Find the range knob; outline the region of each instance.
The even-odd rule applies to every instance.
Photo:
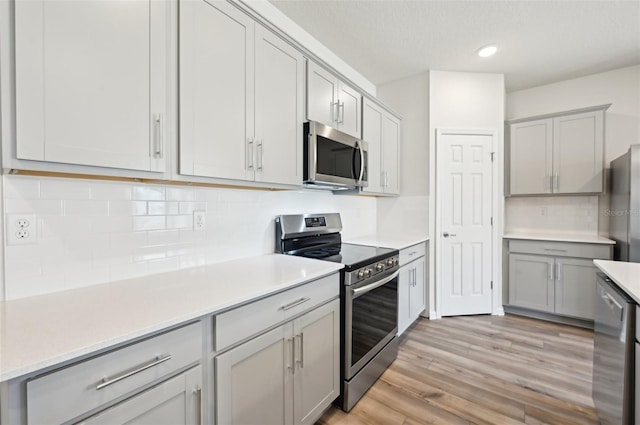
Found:
[[[365,275],[365,274],[364,270],[360,270],[359,272],[358,270],[357,277],[359,279],[363,279]]]
[[[378,263],[375,267],[376,271],[378,272],[382,272],[384,269],[384,265],[382,263]]]
[[[393,257],[395,258],[393,258],[394,266],[397,266],[399,262],[398,258]]]
[[[393,258],[389,258],[386,263],[387,267],[392,267],[394,264]]]
[[[373,271],[369,268],[366,268],[364,271],[365,276],[367,277],[371,276],[372,272]]]

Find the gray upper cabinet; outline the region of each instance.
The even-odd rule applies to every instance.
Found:
[[[302,183],[302,146],[304,59],[300,52],[230,3],[198,1],[181,1],[180,9],[180,173],[186,175],[296,185]]]
[[[358,138],[362,138],[362,95],[333,74],[309,59],[307,65],[307,119],[322,123]]]
[[[167,148],[164,135],[167,106],[166,97],[167,73],[167,26],[168,2],[147,1],[85,2],[35,0],[15,2],[16,154],[18,159],[158,172],[165,171]]]
[[[603,191],[604,114],[609,105],[605,105],[563,113],[509,121],[509,150],[510,154],[509,191],[510,195],[556,194],[596,193]]]
[[[399,161],[400,139],[400,119],[378,104],[365,97],[363,101],[363,130],[362,139],[368,143],[368,186],[362,189],[364,193],[397,195],[400,191],[399,184]]]

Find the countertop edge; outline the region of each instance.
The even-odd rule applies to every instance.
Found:
[[[558,242],[581,243],[607,245],[615,245],[616,241],[602,237],[594,237],[575,235],[575,236],[560,234],[559,236],[526,234],[519,234],[507,233],[502,236],[503,239],[516,240],[530,240],[541,241]]]
[[[638,304],[640,304],[640,284],[637,288],[633,288],[626,282],[629,279],[628,272],[634,277],[636,282],[640,282],[640,263],[630,263],[617,261],[603,260],[593,260],[594,264],[598,269],[604,273],[624,292]]]

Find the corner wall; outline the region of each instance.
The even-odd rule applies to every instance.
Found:
[[[400,197],[380,197],[377,201],[377,234],[428,235],[428,211],[429,175],[428,171],[429,153],[429,73],[423,73],[392,82],[378,87],[378,98],[402,116],[401,135],[400,160]]]

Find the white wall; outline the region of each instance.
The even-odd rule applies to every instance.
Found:
[[[607,169],[611,160],[626,152],[630,144],[640,143],[640,65],[638,65],[538,87],[514,92],[507,94],[507,120],[610,103],[612,104],[605,114],[605,137],[604,158]],[[606,195],[595,197],[597,218],[589,217],[594,211],[593,198],[588,203],[580,201],[573,201],[560,197],[512,198],[506,200],[507,231],[517,231],[522,223],[529,223],[529,230],[543,232],[550,230],[608,235],[608,221],[603,212],[608,206],[608,199]],[[552,214],[545,218],[541,213],[543,206]]]
[[[466,129],[477,130],[482,129],[494,131],[497,135],[494,170],[498,173],[494,188],[494,256],[493,273],[494,291],[493,314],[502,314],[502,266],[501,239],[504,213],[503,196],[503,175],[504,165],[503,161],[504,143],[503,133],[505,100],[504,75],[496,74],[438,71],[430,71],[429,76],[429,96],[430,174],[430,195],[429,211],[431,211],[429,223],[432,249],[430,251],[430,282],[436,282],[435,255],[439,238],[435,235],[437,210],[435,197],[436,193],[436,145],[435,134],[438,129]],[[430,284],[430,316],[438,317],[436,312],[435,285]]]
[[[36,213],[38,237],[35,245],[5,245],[6,274],[5,289],[7,300],[173,270],[238,258],[274,252],[275,236],[274,217],[279,214],[315,212],[341,212],[345,238],[373,234],[376,229],[376,198],[342,195],[312,191],[269,191],[154,185],[86,180],[75,180],[5,175],[5,213]],[[193,231],[193,210],[206,210],[206,230]]]
[[[429,74],[425,72],[420,74],[386,84],[377,88],[378,98],[402,116],[401,133],[400,160],[400,197],[378,198],[377,207],[378,219],[377,232],[381,235],[387,234],[428,235],[428,200],[429,110]]]
[[[5,292],[4,290],[5,286],[4,282],[5,278],[5,267],[4,246],[4,242],[0,246],[0,301],[3,301],[5,298]],[[4,198],[3,194],[4,180],[4,176],[0,173],[0,212],[4,212]],[[4,218],[5,214],[0,215],[0,241],[4,241],[4,235],[5,224]]]

